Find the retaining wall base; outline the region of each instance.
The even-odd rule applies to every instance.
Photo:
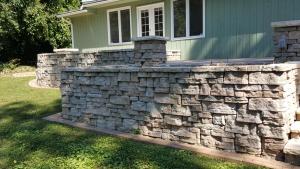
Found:
[[[295,169],[300,168],[283,162],[282,162],[250,155],[244,154],[233,153],[221,151],[216,150],[200,146],[198,146],[169,141],[158,139],[143,136],[120,132],[112,130],[102,129],[96,128],[88,125],[84,123],[73,122],[68,120],[63,119],[61,112],[47,117],[43,119],[51,122],[55,122],[68,125],[90,131],[96,132],[101,135],[106,134],[119,137],[141,142],[160,145],[169,147],[174,148],[186,150],[190,151],[215,158],[227,160],[234,162],[238,162],[252,164],[270,168],[277,169]]]

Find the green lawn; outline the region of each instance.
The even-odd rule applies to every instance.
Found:
[[[33,78],[20,78],[0,77],[0,168],[37,168],[50,169],[57,168],[61,169],[66,168],[82,169],[97,168],[126,168],[130,169],[139,168],[168,168],[172,169],[199,168],[207,168],[224,169],[239,168],[241,169],[258,168],[253,166],[232,163],[201,156],[188,151],[179,150],[160,146],[141,143],[104,135],[99,135],[79,129],[63,125],[48,122],[41,120],[41,118],[60,111],[60,99],[58,90],[39,89],[32,89],[27,86],[28,81]]]

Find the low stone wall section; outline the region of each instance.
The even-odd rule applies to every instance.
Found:
[[[109,51],[106,51],[90,53],[80,53],[76,52],[72,53],[68,52],[63,53],[59,53],[39,54],[38,58],[36,74],[37,78],[37,83],[39,86],[50,87],[59,87],[60,83],[60,73],[62,69],[69,67],[88,67],[95,66],[118,65],[122,65],[135,64],[134,54],[134,50],[113,50]],[[167,58],[169,61],[180,60],[180,51],[167,51]]]
[[[76,122],[82,122],[98,128],[116,130],[124,132],[131,132],[155,138],[199,145],[231,152],[245,153],[262,156],[270,156],[278,159],[282,159],[282,151],[288,139],[290,125],[294,120],[298,102],[296,94],[296,84],[297,67],[292,64],[281,64],[279,65],[218,66],[184,67],[179,68],[171,67],[151,67],[145,68],[125,66],[107,66],[96,68],[68,68],[62,71],[62,115],[64,119]]]
[[[294,21],[290,21],[276,22],[272,23],[272,25],[274,32],[274,47],[275,45],[274,53],[275,61],[278,63],[290,61],[300,61],[300,20],[296,20]]]

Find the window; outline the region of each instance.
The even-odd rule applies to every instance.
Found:
[[[172,37],[175,39],[204,37],[204,33],[205,11],[205,0],[172,0]]]
[[[130,7],[126,7],[117,9],[109,10],[108,11],[108,18],[108,30],[109,44],[113,45],[115,44],[119,44],[130,43],[131,41],[131,12]]]
[[[139,37],[150,36],[164,36],[164,3],[159,3],[150,5],[144,6],[142,6],[137,8],[138,18],[138,29],[137,27]]]

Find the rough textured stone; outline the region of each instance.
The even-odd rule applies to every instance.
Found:
[[[175,126],[182,126],[182,122],[181,118],[173,116],[166,115],[164,118],[164,122],[167,124]]]
[[[276,85],[286,83],[285,81],[287,80],[287,74],[285,72],[281,72],[277,73],[271,72],[267,73],[263,72],[257,72],[253,73],[250,73],[249,76],[249,84],[268,84],[272,85],[272,84]]]
[[[130,98],[127,96],[114,96],[110,97],[110,103],[120,105],[129,105],[130,103]]]
[[[232,86],[219,84],[216,84],[212,86],[211,91],[211,95],[216,96],[234,96],[234,90]]]
[[[227,72],[225,73],[224,82],[226,84],[248,84],[248,74],[245,72]]]
[[[96,68],[80,69],[68,69],[63,71],[62,88],[62,115],[64,119],[83,122],[91,126],[127,132],[132,132],[138,129],[142,135],[162,139],[191,144],[197,144],[226,151],[279,157],[288,138],[289,129],[293,121],[298,103],[295,90],[288,90],[293,88],[288,86],[296,83],[296,71],[292,68],[283,71],[284,67],[268,65],[252,66],[222,66],[222,70],[214,66],[210,66],[195,70],[200,72],[193,72],[191,67],[186,69],[173,67],[162,66],[140,68],[127,66],[123,67],[112,67],[108,66]],[[286,73],[289,78],[281,84],[241,84],[245,79],[235,79],[257,71],[263,74],[272,72],[277,75]],[[224,84],[226,81],[231,84]]]
[[[145,102],[141,102],[139,101],[137,102],[132,102],[131,106],[132,110],[139,111],[147,111],[147,107]]]
[[[158,103],[167,104],[174,104],[174,105],[178,104],[178,99],[179,97],[175,95],[165,94],[155,94],[154,100]]]
[[[237,134],[236,139],[235,139],[237,150],[238,152],[247,153],[258,155],[260,155],[262,150],[261,149],[261,140],[259,136],[251,135],[245,136]]]
[[[203,110],[204,112],[208,112],[214,114],[220,114],[233,115],[231,114],[235,115],[237,112],[236,113],[236,108],[234,104],[215,103],[204,102],[203,105]]]
[[[283,139],[287,139],[288,137],[287,132],[288,134],[288,130],[284,127],[273,127],[260,125],[259,128],[259,133],[262,137],[267,138]]]
[[[286,101],[287,100],[283,100],[268,98],[253,98],[249,100],[249,110],[253,110],[270,111],[284,111],[288,109],[288,105]]]

